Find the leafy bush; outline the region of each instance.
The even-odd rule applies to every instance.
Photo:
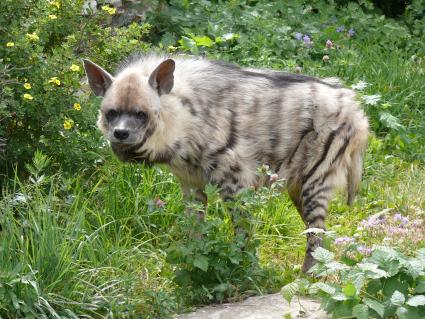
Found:
[[[354,264],[335,261],[333,252],[319,247],[313,254],[318,263],[309,271],[317,277],[327,279],[327,282],[310,283],[307,279],[299,279],[283,287],[281,293],[289,303],[295,293],[307,293],[322,298],[322,308],[332,314],[333,318],[352,317],[360,319],[375,318],[392,318],[396,317],[402,319],[419,319],[425,317],[425,249],[419,249],[416,253],[416,257],[408,257],[387,246],[375,246],[371,255]]]
[[[262,206],[269,200],[279,196],[282,185],[282,181],[274,183],[271,188],[264,188],[257,192],[251,189],[241,193],[235,202],[223,202],[214,186],[207,187],[208,202],[206,215],[193,213],[203,208],[195,203],[189,206],[189,212],[177,217],[176,224],[171,230],[173,240],[167,250],[167,260],[170,264],[175,265],[174,280],[181,289],[180,294],[187,303],[221,302],[231,297],[235,298],[250,291],[255,291],[266,282],[271,286],[273,279],[272,272],[260,266],[257,252],[260,241],[253,236],[258,222],[255,217],[247,212],[252,212]]]
[[[13,172],[9,169],[17,165],[22,169],[22,163],[30,161],[36,148],[53,158],[52,164],[59,165],[68,170],[80,169],[95,165],[105,153],[102,149],[104,143],[95,128],[98,101],[94,99],[83,85],[82,77],[84,73],[80,61],[81,57],[89,57],[105,64],[114,66],[117,62],[134,50],[144,50],[149,46],[142,41],[150,27],[146,24],[134,24],[118,29],[107,27],[106,23],[113,11],[83,12],[83,0],[53,0],[48,2],[40,0],[7,0],[0,3],[1,16],[0,21],[0,81],[3,85],[0,90],[0,117],[1,121],[0,138],[4,139],[6,144],[0,167],[0,174]]]

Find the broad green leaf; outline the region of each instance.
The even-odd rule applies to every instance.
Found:
[[[209,262],[208,257],[201,255],[196,255],[193,262],[193,265],[198,268],[206,272],[208,270]]]
[[[286,285],[281,289],[281,293],[284,299],[289,303],[291,302],[293,297],[298,293],[299,293],[299,286],[296,281],[293,282]]]
[[[414,280],[415,279],[421,275],[422,268],[423,266],[421,261],[415,260],[408,260],[402,263],[402,264],[407,270],[410,276],[412,276]]]
[[[333,299],[339,301],[343,301],[348,299],[343,293],[339,292],[336,293],[330,297]]]
[[[425,281],[420,281],[422,282],[419,282],[415,288],[415,293],[425,293]]]
[[[369,312],[369,308],[367,305],[363,304],[359,304],[355,306],[354,305],[352,312],[352,314],[355,318],[360,319],[368,319]]]
[[[331,262],[323,264],[323,266],[324,270],[320,272],[316,271],[317,276],[321,277],[324,276],[329,275],[340,272],[342,270],[348,269],[349,267],[341,263],[335,261],[331,261]]]
[[[293,282],[286,285],[281,289],[281,293],[284,299],[289,303],[290,303],[293,297],[297,294],[301,292],[309,285],[309,281],[305,279],[301,278],[299,278],[294,281]]]
[[[353,283],[349,282],[345,287],[344,286],[342,290],[345,296],[350,297],[354,297],[356,294],[357,293],[356,288]]]
[[[335,294],[336,290],[335,288],[325,283],[321,282],[319,282],[312,284],[310,287],[310,291],[314,294],[318,292],[320,290],[330,295],[331,295]]]
[[[364,263],[360,263],[359,262],[358,267],[365,272],[365,276],[368,278],[374,279],[378,279],[383,277],[387,277],[389,276],[388,273],[380,269],[378,269],[378,265],[371,263],[366,263],[368,262]]]
[[[418,308],[408,307],[398,307],[395,314],[396,314],[398,319],[423,319],[424,317],[424,313],[419,310]]]
[[[387,127],[398,131],[403,130],[405,129],[405,125],[404,127],[400,122],[399,119],[388,112],[381,112],[380,115],[380,120],[383,125]]]
[[[382,317],[384,316],[385,310],[384,306],[378,301],[368,298],[364,298],[364,300],[365,304],[375,311],[379,315]]]
[[[382,279],[374,279],[376,280],[371,280],[367,283],[366,292],[370,295],[375,295],[383,288],[383,284],[381,280]],[[390,293],[389,296],[391,295]]]
[[[396,311],[396,314],[399,319],[408,319],[407,315],[408,311],[405,307],[398,307]]]
[[[193,38],[198,46],[202,46],[209,47],[213,46],[214,42],[212,39],[207,36],[202,36],[204,37],[195,37]]]
[[[315,250],[312,254],[315,259],[320,262],[327,263],[333,261],[334,257],[334,253],[331,252],[321,247],[319,247],[315,249]]]
[[[364,274],[361,270],[357,269],[353,269],[348,276],[348,279],[353,283],[356,288],[357,291],[361,291],[361,290],[363,287],[366,279]]]
[[[405,298],[404,294],[403,294],[397,290],[393,293],[393,294],[391,298],[391,303],[397,306],[402,306],[404,304],[405,300]]]
[[[188,50],[192,49],[192,47],[196,46],[196,42],[192,39],[189,38],[185,36],[181,36],[183,37],[178,41],[182,48]]]
[[[412,297],[406,302],[409,306],[415,307],[424,306],[425,306],[425,295],[416,295]]]
[[[402,293],[402,294],[407,295],[409,286],[409,284],[399,275],[388,278],[384,282],[383,291],[386,296],[392,296],[393,293],[397,290]]]

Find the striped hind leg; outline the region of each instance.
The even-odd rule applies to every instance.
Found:
[[[325,225],[325,220],[328,210],[329,202],[332,196],[332,192],[334,188],[332,178],[324,176],[324,177],[305,184],[302,189],[301,196],[302,210],[301,214],[307,228],[316,228],[326,230]],[[315,232],[307,233],[307,244],[306,253],[302,269],[303,272],[307,272],[315,263],[315,261],[312,254],[316,248],[322,246],[323,238],[323,234]]]
[[[332,195],[333,186],[330,180],[326,180],[313,184],[305,184],[303,187],[294,183],[289,185],[288,189],[288,193],[304,222],[307,228],[317,228],[325,230],[325,219],[328,208],[328,203]],[[307,236],[307,247],[302,269],[305,274],[315,263],[312,253],[317,247],[322,246],[322,234],[316,233],[309,233]]]

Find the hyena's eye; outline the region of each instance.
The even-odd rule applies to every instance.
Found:
[[[118,111],[114,110],[110,110],[106,113],[106,117],[108,121],[112,121],[113,120],[117,117],[118,117],[119,113]]]
[[[138,111],[136,114],[136,117],[141,120],[146,120],[148,116],[147,113],[146,113],[142,111]]]

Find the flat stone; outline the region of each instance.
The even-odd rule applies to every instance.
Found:
[[[293,319],[297,318],[310,319],[326,319],[330,318],[324,311],[320,309],[320,305],[319,301],[309,298],[303,297],[297,298],[295,296],[290,305],[285,301],[279,292],[278,294],[273,294],[261,296],[251,297],[241,302],[206,306],[192,313],[177,316],[176,319],[285,319],[285,315]]]

